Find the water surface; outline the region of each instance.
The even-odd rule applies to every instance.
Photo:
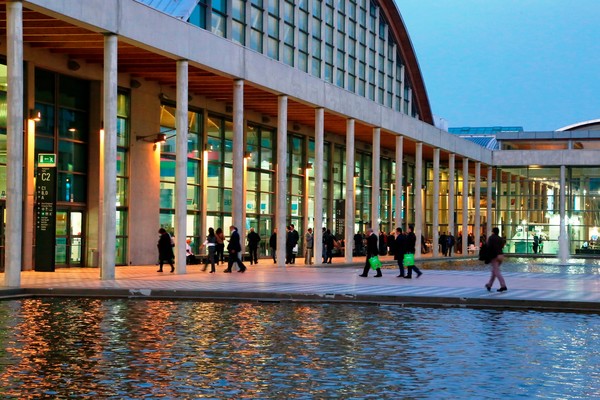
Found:
[[[4,399],[41,398],[101,398],[118,399],[161,398],[184,399],[308,399],[338,398],[342,399],[457,398],[489,399],[508,398],[600,398],[600,320],[595,314],[432,308],[338,304],[289,304],[127,300],[59,299],[16,300],[0,302],[0,397]]]

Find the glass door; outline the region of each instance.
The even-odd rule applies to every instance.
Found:
[[[56,260],[55,262],[58,267],[81,267],[83,264],[83,253],[84,237],[83,233],[84,221],[84,215],[82,211],[68,210],[57,210],[56,217],[56,243],[55,254]]]

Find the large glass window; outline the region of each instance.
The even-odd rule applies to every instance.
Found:
[[[273,155],[275,132],[271,129],[249,124],[246,135],[246,152],[249,156],[246,160],[247,164],[246,195],[246,231],[252,226],[261,237],[259,252],[262,255],[271,255],[272,249],[268,246],[270,236],[273,232],[274,224],[274,217],[275,173]]]
[[[117,98],[117,163],[116,167],[117,179],[117,198],[116,205],[117,209],[116,228],[116,265],[127,265],[128,234],[128,212],[129,164],[128,160],[129,156],[130,124],[130,97],[128,92],[123,91],[119,91]]]
[[[186,175],[187,179],[186,197],[187,209],[186,239],[191,239],[191,245],[194,252],[199,252],[201,228],[200,224],[201,204],[201,184],[203,184],[201,177],[203,132],[202,112],[188,111],[188,136],[187,171]],[[160,176],[160,225],[172,234],[174,233],[175,203],[176,143],[175,117],[176,107],[164,104],[161,107],[161,130],[167,137],[166,141],[161,147]]]

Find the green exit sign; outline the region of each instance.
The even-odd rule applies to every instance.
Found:
[[[38,154],[38,166],[41,167],[55,167],[56,165],[56,154]]]

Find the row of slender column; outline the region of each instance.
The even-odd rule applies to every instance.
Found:
[[[7,112],[7,217],[5,233],[7,237],[4,284],[11,287],[20,286],[20,276],[22,255],[23,185],[22,177],[23,161],[23,108],[24,100],[22,3],[18,1],[7,2],[7,67],[8,71]],[[102,240],[100,254],[100,279],[115,279],[116,205],[117,113],[117,35],[106,33],[104,43],[103,103],[104,137],[100,144],[102,156],[100,207],[101,211]],[[188,75],[188,60],[180,60],[176,62],[177,85],[176,139],[175,233],[178,238],[186,238],[187,197]],[[282,94],[278,98],[276,195],[277,265],[284,265],[287,218],[287,96]],[[235,80],[233,92],[233,197],[232,214],[233,224],[243,229],[245,203],[244,198],[244,115],[243,80]],[[316,263],[320,263],[322,248],[323,175],[324,125],[324,108],[315,108],[315,159],[314,246]],[[355,119],[348,119],[346,127],[346,159],[345,240],[347,248],[344,261],[351,262],[355,212]],[[420,254],[424,210],[422,197],[423,175],[423,143],[417,142],[415,155],[414,210],[415,232],[417,239],[417,258]],[[377,228],[380,199],[379,180],[381,130],[376,126],[373,130],[373,151],[372,228]],[[403,196],[403,137],[399,135],[396,139],[395,220],[396,226],[402,226]],[[449,154],[448,231],[454,232],[455,154]],[[439,223],[437,212],[439,208],[439,166],[440,148],[434,150],[434,172],[433,229],[436,242]],[[565,212],[565,166],[561,170],[560,210],[561,214],[561,252],[563,256],[568,253],[564,216]],[[463,234],[466,239],[468,224],[467,216],[468,182],[468,159],[463,157]],[[175,251],[177,260],[185,260],[185,240],[178,240]],[[488,183],[487,202],[488,236],[491,230],[491,185]],[[475,196],[479,198],[480,162],[475,163]],[[480,205],[475,201],[475,231],[478,237]],[[185,261],[177,262],[176,273],[186,273]],[[492,181],[492,170],[488,167],[488,182]],[[463,252],[466,252],[467,239],[463,241]],[[433,243],[434,253],[437,255],[437,243]]]

